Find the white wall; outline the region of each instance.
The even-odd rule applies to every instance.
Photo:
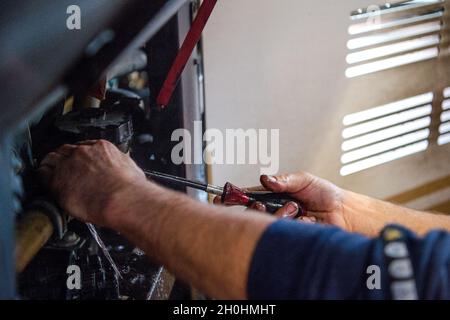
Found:
[[[429,151],[342,178],[339,173],[342,119],[345,114],[408,97],[413,94],[441,88],[430,80],[423,81],[423,75],[437,68],[435,63],[421,63],[405,67],[396,72],[384,72],[358,80],[345,79],[347,30],[350,21],[348,13],[359,7],[366,7],[374,1],[354,0],[338,1],[332,0],[314,1],[292,0],[228,0],[219,2],[206,29],[204,37],[206,100],[206,127],[224,130],[228,128],[280,128],[280,172],[292,172],[300,169],[312,172],[350,189],[380,197],[387,197],[450,173],[450,148],[432,145]],[[259,167],[238,165],[213,165],[212,170],[212,182],[220,184],[228,180],[240,185],[254,185],[258,183]],[[440,79],[449,80],[446,72]],[[417,74],[414,81],[410,77]]]

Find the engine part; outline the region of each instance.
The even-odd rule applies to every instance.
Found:
[[[16,235],[16,272],[21,273],[29,263],[50,238],[53,232],[53,226],[49,217],[45,214],[39,211],[31,211],[24,216],[19,223],[17,228]]]
[[[105,98],[107,81],[106,77],[103,77],[98,81],[91,87],[86,95],[82,96],[77,96],[73,97],[71,110],[78,110],[90,108],[99,108],[102,100]]]
[[[147,64],[147,56],[143,51],[139,49],[130,50],[130,52],[124,56],[123,56],[122,60],[112,65],[108,71],[108,78],[112,78],[125,75],[135,70],[139,70],[144,68]]]
[[[113,143],[123,152],[128,153],[133,135],[133,128],[131,116],[118,108],[110,108],[89,108],[71,112],[59,118],[55,123],[56,133],[60,141],[59,145],[66,143],[76,143],[85,140],[95,140],[102,139],[107,140]]]
[[[76,300],[99,299],[119,299],[119,283],[111,269],[108,267],[108,263],[98,255],[90,252],[90,248],[85,241],[73,247],[69,248],[48,248],[40,252],[38,256],[32,261],[27,269],[19,276],[20,292],[23,298],[30,299],[59,299]],[[81,286],[78,288],[71,288],[67,286],[68,274],[68,267],[77,265],[79,267],[81,278]]]
[[[54,241],[62,241],[66,232],[67,224],[67,218],[54,205],[46,201],[40,200],[34,202],[26,213],[23,214],[17,226],[16,235],[16,247],[15,251],[16,259],[16,272],[22,272],[39,251],[48,241],[54,234]]]
[[[64,98],[70,95],[85,96],[90,86],[100,78],[112,61],[120,61],[127,51],[142,48],[156,53],[155,66],[145,70],[151,80],[151,87],[160,88],[162,81],[157,80],[159,72],[166,74],[165,61],[172,60],[172,48],[177,51],[179,44],[179,34],[185,34],[191,19],[191,1],[183,0],[154,1],[136,0],[125,4],[121,1],[110,1],[99,14],[86,14],[98,8],[104,0],[82,0],[84,17],[92,17],[83,23],[83,34],[79,41],[65,42],[70,46],[58,46],[64,50],[54,50],[54,45],[68,38],[63,35],[69,32],[64,24],[53,18],[55,13],[64,11],[70,1],[49,2],[39,8],[43,15],[35,16],[36,5],[6,1],[1,13],[10,18],[2,34],[9,44],[6,56],[39,69],[40,77],[30,77],[30,68],[17,68],[17,64],[9,63],[11,59],[3,59],[0,78],[10,79],[12,75],[21,81],[4,82],[10,84],[1,96],[5,106],[0,121],[0,165],[4,170],[0,171],[0,181],[4,188],[0,195],[1,222],[0,229],[0,298],[51,299],[118,298],[117,283],[102,254],[91,249],[95,246],[88,232],[76,228],[87,228],[76,221],[71,221],[61,238],[53,222],[54,235],[21,274],[17,275],[19,295],[17,295],[14,268],[13,246],[14,242],[14,219],[24,218],[23,208],[36,198],[48,196],[40,184],[35,169],[42,157],[65,142],[59,135],[61,128],[55,128],[54,124],[64,112]],[[172,111],[159,114],[155,112],[150,126],[146,123],[145,130],[139,131],[140,148],[133,148],[133,155],[162,170],[166,170],[178,175],[184,175],[184,168],[163,160],[170,158],[170,133],[181,125],[183,107],[196,108],[197,103],[184,103],[181,87],[176,89]],[[149,264],[147,257],[130,254],[131,248],[122,249],[123,239],[114,234],[117,243],[109,248],[112,241],[104,240],[115,259],[123,255],[118,267],[130,265],[129,258],[135,267],[128,274],[129,285],[125,291],[130,298],[145,298],[158,267]],[[31,161],[25,161],[25,170],[10,165],[11,151],[19,133],[29,125],[33,134],[29,140]],[[83,276],[83,289],[79,292],[66,289],[66,266],[79,263]],[[158,281],[153,292],[163,291],[169,294],[174,281]],[[146,83],[144,90],[148,91],[146,106],[154,105],[157,91],[149,88]],[[144,43],[156,34],[162,38],[162,44],[157,47]],[[35,27],[49,23],[53,26],[36,38]],[[45,113],[49,115],[36,131],[35,121]],[[74,141],[84,139],[83,133],[67,132],[74,137]],[[115,35],[108,41],[98,41],[106,33]],[[34,45],[21,45],[28,42],[33,32]],[[162,29],[172,32],[169,37],[162,34]],[[126,88],[132,88],[117,80],[117,85]],[[161,283],[170,284],[167,290],[160,287]],[[16,93],[24,90],[28,91],[24,96]],[[23,24],[33,28],[16,28]],[[196,91],[186,86],[186,92]],[[133,122],[133,132],[138,123]],[[103,238],[105,230],[99,230]],[[160,278],[166,278],[163,271]],[[102,103],[101,107],[109,106]]]

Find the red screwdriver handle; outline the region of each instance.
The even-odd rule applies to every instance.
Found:
[[[285,205],[289,202],[294,202],[298,204],[299,211],[296,217],[304,216],[304,211],[302,206],[300,202],[286,193],[260,192],[248,192],[230,183],[226,183],[223,189],[223,193],[221,199],[221,203],[228,205],[240,205],[249,207],[256,202],[260,202],[264,204],[266,208],[267,212],[274,213]]]

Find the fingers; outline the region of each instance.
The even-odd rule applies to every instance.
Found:
[[[90,146],[98,144],[103,144],[107,141],[99,140],[87,140],[85,141],[79,142],[74,145],[67,144],[62,146],[55,151],[48,154],[41,163],[40,166],[46,166],[51,168],[55,168],[60,162],[66,158],[70,157],[76,149],[77,149],[81,146]]]
[[[254,202],[251,206],[246,209],[249,210],[255,210],[259,211],[264,212],[266,211],[266,207],[263,203],[259,202]],[[221,197],[219,196],[215,196],[213,199],[213,204],[218,205],[224,205],[221,200]]]
[[[264,212],[266,212],[266,207],[263,203],[259,202],[254,202],[249,208],[248,206],[248,210],[254,210]]]
[[[84,140],[86,141],[81,141],[76,143],[76,145],[93,145],[97,144],[100,140]]]
[[[213,204],[222,206],[231,207],[235,205],[231,205],[222,203],[221,196],[215,196],[213,199]]]
[[[56,168],[59,163],[65,158],[65,155],[57,152],[51,152],[42,160],[40,165],[41,167],[44,166],[52,168]]]
[[[288,202],[284,207],[275,212],[274,216],[281,219],[294,219],[297,215],[299,211],[298,203],[294,202]],[[296,219],[297,221],[305,223],[309,223],[313,224],[318,222],[318,219],[314,216],[308,214],[308,216],[303,216]],[[256,202],[246,210],[254,210],[264,212],[266,212],[266,206],[260,202]]]
[[[327,212],[311,211],[307,211],[306,216],[311,219],[312,219],[316,222],[318,221],[322,221],[326,220],[328,214]]]
[[[261,184],[266,188],[274,192],[280,193],[281,192],[291,193],[295,193],[300,191],[306,188],[313,182],[314,178],[313,176],[307,173],[299,172],[300,173],[289,174],[274,176],[262,175],[260,178]]]
[[[298,214],[299,210],[298,204],[294,202],[288,202],[284,207],[275,212],[274,216],[278,218],[284,218],[293,219]],[[250,210],[255,210],[263,212],[267,212],[266,206],[261,202],[255,202],[247,209]]]
[[[219,196],[215,196],[213,199],[213,203],[216,205],[220,205],[222,204],[221,197]]]
[[[40,163],[40,167],[55,168],[66,158],[70,157],[74,151],[77,147],[78,146],[72,145],[64,145],[57,150],[48,154]]]
[[[284,207],[275,212],[274,216],[278,218],[287,219],[294,219],[298,213],[300,208],[296,202],[288,202]],[[266,212],[267,210],[265,205],[261,202],[255,202],[245,210],[254,210],[262,212]],[[297,220],[309,223],[315,223],[317,218],[313,217],[301,217],[297,219]],[[213,198],[213,203],[217,205],[222,205],[221,199],[220,195]]]
[[[289,202],[280,209],[275,212],[274,216],[278,217],[279,218],[286,218],[293,219],[297,215],[299,211],[299,207],[297,203],[295,202]]]
[[[55,152],[60,154],[66,157],[70,157],[77,148],[77,146],[75,145],[71,145],[67,144],[60,147],[60,148],[55,151]]]
[[[49,186],[52,180],[54,175],[54,171],[61,163],[63,161],[71,156],[74,151],[78,147],[74,145],[64,145],[57,150],[48,154],[41,162],[39,167],[37,171],[43,182],[44,186]]]
[[[296,220],[298,221],[306,223],[312,223],[310,224],[317,223],[317,219],[314,217],[303,216],[301,217],[300,217]]]
[[[104,139],[100,139],[98,140],[87,140],[76,143],[76,145],[83,146],[102,146],[105,148],[111,148],[117,151],[119,151],[115,145],[109,141]]]
[[[255,192],[266,191],[268,190],[264,187],[260,185],[260,186],[249,187],[243,188],[243,190],[251,192]]]

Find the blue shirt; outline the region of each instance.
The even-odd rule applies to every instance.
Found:
[[[391,260],[386,255],[386,240],[382,237],[370,239],[360,235],[348,233],[336,227],[300,223],[293,221],[280,220],[269,226],[258,243],[251,263],[248,282],[248,294],[251,299],[392,299],[392,286],[395,282],[390,273],[392,271]],[[404,239],[413,273],[412,279],[417,297],[421,299],[450,299],[450,234],[442,231],[433,231],[423,238],[419,238],[411,232],[401,227],[391,226],[401,231]],[[380,279],[378,287],[369,289],[368,280],[373,273],[369,272],[368,266],[378,266]]]

